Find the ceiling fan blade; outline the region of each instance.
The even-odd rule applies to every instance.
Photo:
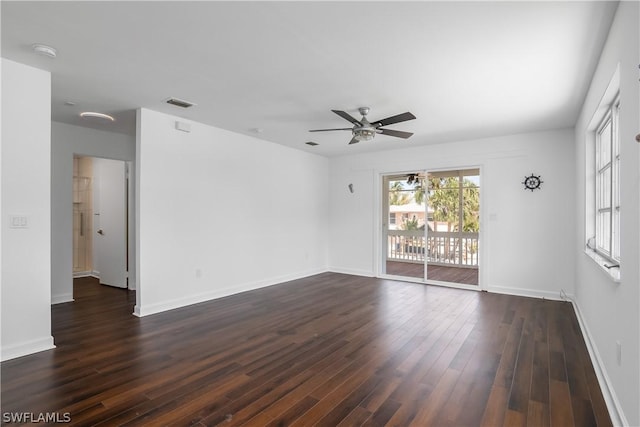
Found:
[[[348,144],[349,144],[349,145],[358,143],[359,142],[354,136]]]
[[[414,133],[401,131],[386,129],[379,129],[380,133],[386,135],[402,138],[406,139],[412,136],[413,134]]]
[[[362,126],[362,123],[347,113],[343,111],[337,110],[330,110],[333,112],[348,121],[359,126]]]
[[[351,131],[353,129],[351,128],[335,128],[333,129],[321,129],[309,130],[309,132],[315,132],[332,131],[336,131],[347,130]]]
[[[400,114],[383,119],[370,123],[374,126],[380,127],[411,120],[417,118],[413,114],[409,112],[404,113]]]

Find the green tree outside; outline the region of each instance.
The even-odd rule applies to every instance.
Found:
[[[411,197],[403,186],[403,183],[400,181],[393,181],[389,189],[389,205],[404,205],[410,203]]]
[[[430,185],[429,194],[429,203],[433,211],[433,217],[434,221],[443,222],[447,222],[447,231],[459,231],[460,190],[458,177],[435,178],[429,178]],[[463,199],[462,213],[463,217],[462,231],[467,232],[479,232],[479,189],[470,179],[463,179],[462,185]]]

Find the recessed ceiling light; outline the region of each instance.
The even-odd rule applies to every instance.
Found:
[[[311,141],[307,141],[309,142],[305,142],[306,145],[315,146],[319,145],[318,143]]]
[[[84,118],[90,117],[106,119],[111,121],[115,121],[114,117],[111,116],[103,113],[93,112],[83,112],[79,115]]]
[[[32,47],[33,51],[38,54],[52,58],[55,58],[57,55],[57,50],[53,47],[42,44],[33,44]]]
[[[75,102],[71,101],[66,101],[65,100],[64,105],[69,106],[75,106],[76,104]]]
[[[251,128],[250,131],[254,133],[260,134],[264,132],[264,129],[256,127],[257,128]]]

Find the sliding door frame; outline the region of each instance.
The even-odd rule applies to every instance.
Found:
[[[485,291],[487,287],[484,279],[487,259],[485,238],[486,198],[486,188],[483,184],[484,174],[484,168],[482,164],[473,164],[462,166],[452,166],[433,168],[425,167],[407,168],[391,170],[379,170],[374,173],[375,182],[374,187],[374,240],[375,244],[374,257],[374,270],[379,278],[396,280],[480,291]],[[479,246],[478,269],[478,285],[471,285],[437,281],[427,279],[427,261],[425,257],[424,266],[424,278],[402,276],[397,276],[386,273],[387,249],[387,226],[389,215],[388,202],[384,199],[388,197],[388,190],[386,186],[387,179],[391,176],[421,172],[427,173],[455,170],[468,170],[478,168],[480,184],[480,229],[478,235]],[[428,216],[428,203],[425,203],[425,221]],[[427,236],[427,227],[425,227],[425,239]]]

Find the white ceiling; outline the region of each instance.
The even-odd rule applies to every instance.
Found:
[[[502,2],[177,2],[1,2],[2,57],[52,71],[52,119],[61,122],[135,134],[135,108],[145,107],[315,153],[330,156],[573,126],[618,3],[614,2]],[[349,145],[350,132],[308,133],[309,129],[351,126],[329,110],[344,110],[357,117],[359,106],[370,106],[370,121],[411,110],[418,119],[388,127],[416,133],[408,140],[379,135],[372,141]],[[105,123],[80,118],[77,113],[89,110],[114,114],[117,122]],[[58,49],[56,60],[34,54],[29,46],[42,42]],[[196,102],[196,107],[185,110],[163,103],[170,96]],[[321,144],[313,148],[303,144],[310,139]]]

